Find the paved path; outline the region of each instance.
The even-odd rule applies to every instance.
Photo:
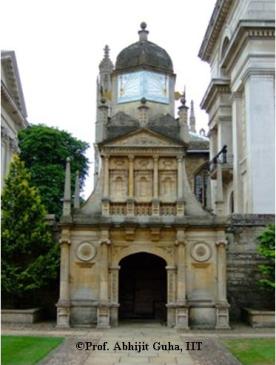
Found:
[[[64,330],[55,329],[55,323],[41,323],[28,326],[24,325],[2,325],[2,334],[45,336],[64,336],[65,340],[63,344],[49,354],[46,359],[41,361],[39,365],[112,365],[143,365],[151,364],[162,365],[241,365],[238,361],[233,357],[220,341],[224,338],[240,338],[273,337],[274,333],[273,329],[254,329],[240,324],[229,331],[192,330],[187,332],[178,332],[174,329],[170,329],[157,323],[130,323],[122,324],[118,327],[105,330],[98,330],[94,328],[84,329],[76,329],[72,328]],[[197,342],[202,341],[201,351],[187,351],[187,342]],[[163,349],[158,350],[159,343],[167,345],[170,341],[176,351]],[[106,350],[97,346],[106,343]],[[93,351],[91,345],[96,345]],[[131,350],[129,343],[133,346]],[[152,347],[155,342],[155,349]]]
[[[104,333],[99,343],[102,344],[105,340],[108,345],[109,351],[92,351],[83,365],[145,365],[149,364],[164,365],[199,365],[198,360],[193,360],[189,352],[185,350],[185,345],[179,335],[175,330],[167,328],[158,324],[147,325],[143,324],[140,328],[136,325],[132,325],[122,326],[115,329],[110,329]],[[174,350],[169,350],[169,343],[174,346]],[[167,347],[161,349],[161,344]]]

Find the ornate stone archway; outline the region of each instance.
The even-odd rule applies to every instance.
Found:
[[[131,320],[140,319],[147,320],[155,320],[163,322],[166,322],[167,287],[166,261],[158,256],[150,253],[140,252],[125,257],[120,261],[119,282],[119,320]]]
[[[112,256],[112,264],[109,268],[109,285],[110,293],[111,309],[110,313],[111,317],[111,326],[118,326],[119,310],[119,271],[121,267],[120,263],[123,259],[136,254],[143,253],[150,254],[154,256],[158,257],[164,260],[165,264],[166,273],[167,301],[166,305],[167,309],[167,325],[170,326],[174,323],[172,311],[169,304],[175,302],[176,282],[176,268],[173,257],[169,252],[158,247],[153,247],[149,246],[141,247],[141,245],[135,244],[122,249],[118,253]]]

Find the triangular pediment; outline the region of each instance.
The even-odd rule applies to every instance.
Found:
[[[180,143],[160,135],[159,134],[147,129],[141,129],[139,130],[120,137],[114,139],[105,143],[105,146],[116,146],[139,147],[151,147],[155,146],[156,147],[160,146],[177,147],[183,147]]]

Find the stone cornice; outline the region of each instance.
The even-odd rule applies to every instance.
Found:
[[[202,109],[208,111],[211,104],[215,97],[220,93],[230,93],[230,80],[228,79],[212,79],[208,87],[202,100],[200,105]]]
[[[15,53],[14,51],[1,51],[1,59],[2,73],[6,74],[7,80],[7,89],[10,89],[10,93],[11,93],[15,103],[16,103],[24,118],[26,118],[27,114],[24,97],[21,82],[17,64]]]
[[[217,0],[210,20],[202,42],[198,55],[203,61],[209,62],[212,51],[220,33],[222,27],[228,14],[230,8],[235,0]]]
[[[17,125],[22,128],[28,127],[28,123],[18,106],[17,104],[12,97],[3,82],[1,82],[1,96],[2,108],[6,102],[7,107],[7,111],[11,112],[12,114],[12,118]]]
[[[221,62],[221,67],[229,70],[233,64],[235,60],[242,50],[247,41],[251,39],[275,39],[275,29],[274,22],[270,21],[246,21],[241,21],[239,22],[235,32],[232,37],[226,51],[223,59]]]

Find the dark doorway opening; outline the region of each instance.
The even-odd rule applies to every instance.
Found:
[[[119,301],[120,305],[119,310],[119,319],[152,319],[164,322],[166,321],[166,301],[167,295],[166,262],[161,258],[152,254],[144,253],[136,253],[128,256],[121,260],[120,265],[121,267],[119,277]]]

